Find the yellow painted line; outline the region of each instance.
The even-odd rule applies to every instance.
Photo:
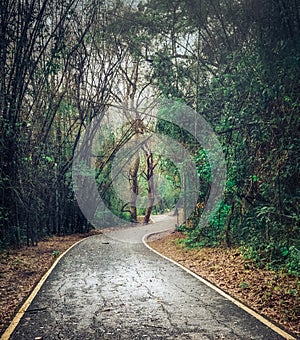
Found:
[[[27,299],[21,307],[16,314],[14,318],[6,330],[1,337],[0,340],[7,340],[9,339],[19,323],[21,319],[27,310],[44,283],[56,266],[61,259],[74,247],[81,242],[87,238],[82,238],[84,239],[80,240],[71,246],[63,253],[58,257],[47,272],[46,272],[38,283],[33,290]]]
[[[283,337],[288,340],[297,340],[297,339],[280,328],[259,314],[253,310],[231,296],[205,279],[198,275],[193,272],[187,268],[175,261],[160,253],[154,249],[149,246],[146,241],[149,237],[153,235],[160,234],[160,232],[154,232],[156,233],[151,233],[144,236],[142,241],[147,248],[160,256],[178,266],[197,279],[233,303],[254,317],[274,331]]]

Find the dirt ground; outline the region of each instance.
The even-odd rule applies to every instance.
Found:
[[[155,240],[149,243],[155,249],[210,281],[231,295],[237,298],[261,314],[266,316],[284,327],[288,330],[300,336],[299,320],[300,316],[300,301],[299,297],[300,287],[299,278],[280,272],[274,272],[256,268],[252,263],[243,259],[238,249],[228,249],[216,248],[212,249],[190,250],[183,247],[178,243],[178,239],[183,238],[182,234],[176,232],[160,240]],[[80,239],[91,235],[76,235],[60,237],[54,237],[46,241],[41,242],[35,247],[25,247],[0,254],[0,336],[4,331],[15,314],[40,279],[59,255]]]

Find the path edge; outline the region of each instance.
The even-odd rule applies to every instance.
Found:
[[[29,307],[35,297],[36,296],[47,279],[62,258],[74,247],[86,239],[86,237],[76,242],[72,245],[59,256],[54,262],[48,270],[42,277],[31,292],[30,294],[23,304],[16,313],[13,319],[2,335],[0,339],[1,340],[9,340],[12,334],[18,325],[21,319]]]
[[[298,340],[296,338],[279,327],[252,309],[228,294],[221,289],[214,285],[210,282],[174,260],[162,254],[153,248],[147,243],[147,239],[152,236],[160,234],[164,232],[155,232],[144,235],[142,241],[145,246],[151,251],[155,253],[163,258],[176,265],[191,275],[204,284],[218,293],[222,296],[236,305],[268,327],[278,334],[282,336],[287,340]]]

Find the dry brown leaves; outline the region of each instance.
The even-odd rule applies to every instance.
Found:
[[[188,249],[178,243],[178,239],[184,238],[181,233],[176,232],[164,238],[149,242],[149,245],[159,252],[172,259],[214,284],[230,295],[236,298],[260,314],[269,318],[279,324],[287,330],[295,334],[300,336],[300,282],[299,278],[282,272],[276,272],[264,269],[259,269],[250,261],[245,260],[238,249],[212,248],[207,248],[195,250]]]

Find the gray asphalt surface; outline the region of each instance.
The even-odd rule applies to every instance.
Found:
[[[270,339],[274,340],[283,338],[210,288],[174,264],[147,249],[141,242],[142,236],[155,230],[163,230],[175,223],[174,218],[158,217],[155,224],[112,232],[87,238],[76,246],[61,260],[47,280],[20,322],[10,339],[172,339]]]

